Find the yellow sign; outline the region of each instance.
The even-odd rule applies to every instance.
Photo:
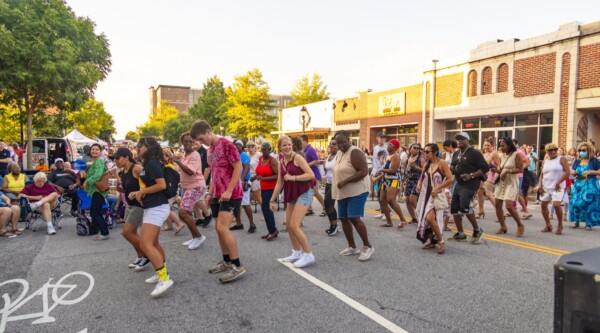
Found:
[[[382,96],[379,97],[379,116],[389,116],[406,115],[406,95],[405,91],[400,93]]]

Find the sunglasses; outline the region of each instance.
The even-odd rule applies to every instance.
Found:
[[[423,151],[425,154],[433,152],[430,150],[423,150]]]
[[[556,148],[551,148],[553,149],[549,149],[546,151],[551,152],[556,152],[559,150]]]
[[[577,151],[579,152],[587,152],[587,149],[581,149],[579,150]]]

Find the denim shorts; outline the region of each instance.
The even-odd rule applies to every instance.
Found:
[[[300,204],[305,206],[309,208],[311,208],[313,199],[314,193],[312,189],[309,189],[309,190],[301,195],[295,200],[291,201],[290,204]]]
[[[369,193],[366,192],[359,195],[338,200],[338,218],[342,219],[349,218],[364,217],[364,211],[367,198]]]

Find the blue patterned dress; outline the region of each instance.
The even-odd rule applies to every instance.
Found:
[[[590,170],[596,170],[600,169],[600,162],[593,157],[586,166],[581,165],[579,160],[575,160],[571,168],[577,171],[577,177],[573,186],[571,202],[570,201],[569,217],[571,222],[584,222],[588,227],[596,226],[600,226],[600,187],[598,178],[595,175],[588,178],[583,178],[583,172]]]

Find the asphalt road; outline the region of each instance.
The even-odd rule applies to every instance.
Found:
[[[342,257],[336,254],[348,245],[342,233],[332,237],[326,236],[327,219],[317,215],[305,218],[304,230],[312,244],[317,264],[304,269],[305,277],[276,260],[288,255],[291,247],[286,232],[270,243],[259,238],[266,230],[260,211],[254,216],[259,228],[256,234],[235,230],[242,261],[249,271],[243,279],[227,285],[220,284],[217,276],[208,273],[208,269],[221,259],[213,223],[202,231],[208,239],[198,250],[192,251],[180,245],[190,237],[186,229],[179,237],[167,232],[161,233],[161,242],[166,249],[169,272],[176,285],[163,297],[155,300],[149,296],[154,286],[143,283],[152,274],[150,266],[145,272],[135,272],[126,266],[136,256],[129,244],[119,235],[121,226],[111,232],[111,240],[99,242],[76,235],[74,218],[65,217],[57,235],[49,236],[42,230],[11,239],[0,238],[0,296],[0,332],[229,332],[442,332],[550,332],[553,324],[553,265],[562,254],[599,246],[600,230],[589,231],[565,229],[563,236],[539,232],[543,226],[539,206],[531,205],[534,217],[526,222],[525,237],[515,238],[516,224],[508,220],[508,235],[494,235],[497,225],[489,202],[482,225],[487,234],[481,244],[448,242],[446,254],[439,256],[432,250],[422,250],[420,242],[415,239],[416,227],[412,224],[402,231],[379,227],[381,221],[373,219],[376,203],[368,200],[365,220],[368,226],[369,237],[376,250],[370,262],[359,262],[356,256]],[[23,288],[21,283],[6,281],[23,278],[30,287],[19,301]],[[283,221],[283,211],[276,214],[279,227]],[[57,284],[58,280],[72,272],[86,272],[72,274]],[[321,210],[316,201],[313,205],[317,214]],[[51,278],[51,286],[43,288]]]

